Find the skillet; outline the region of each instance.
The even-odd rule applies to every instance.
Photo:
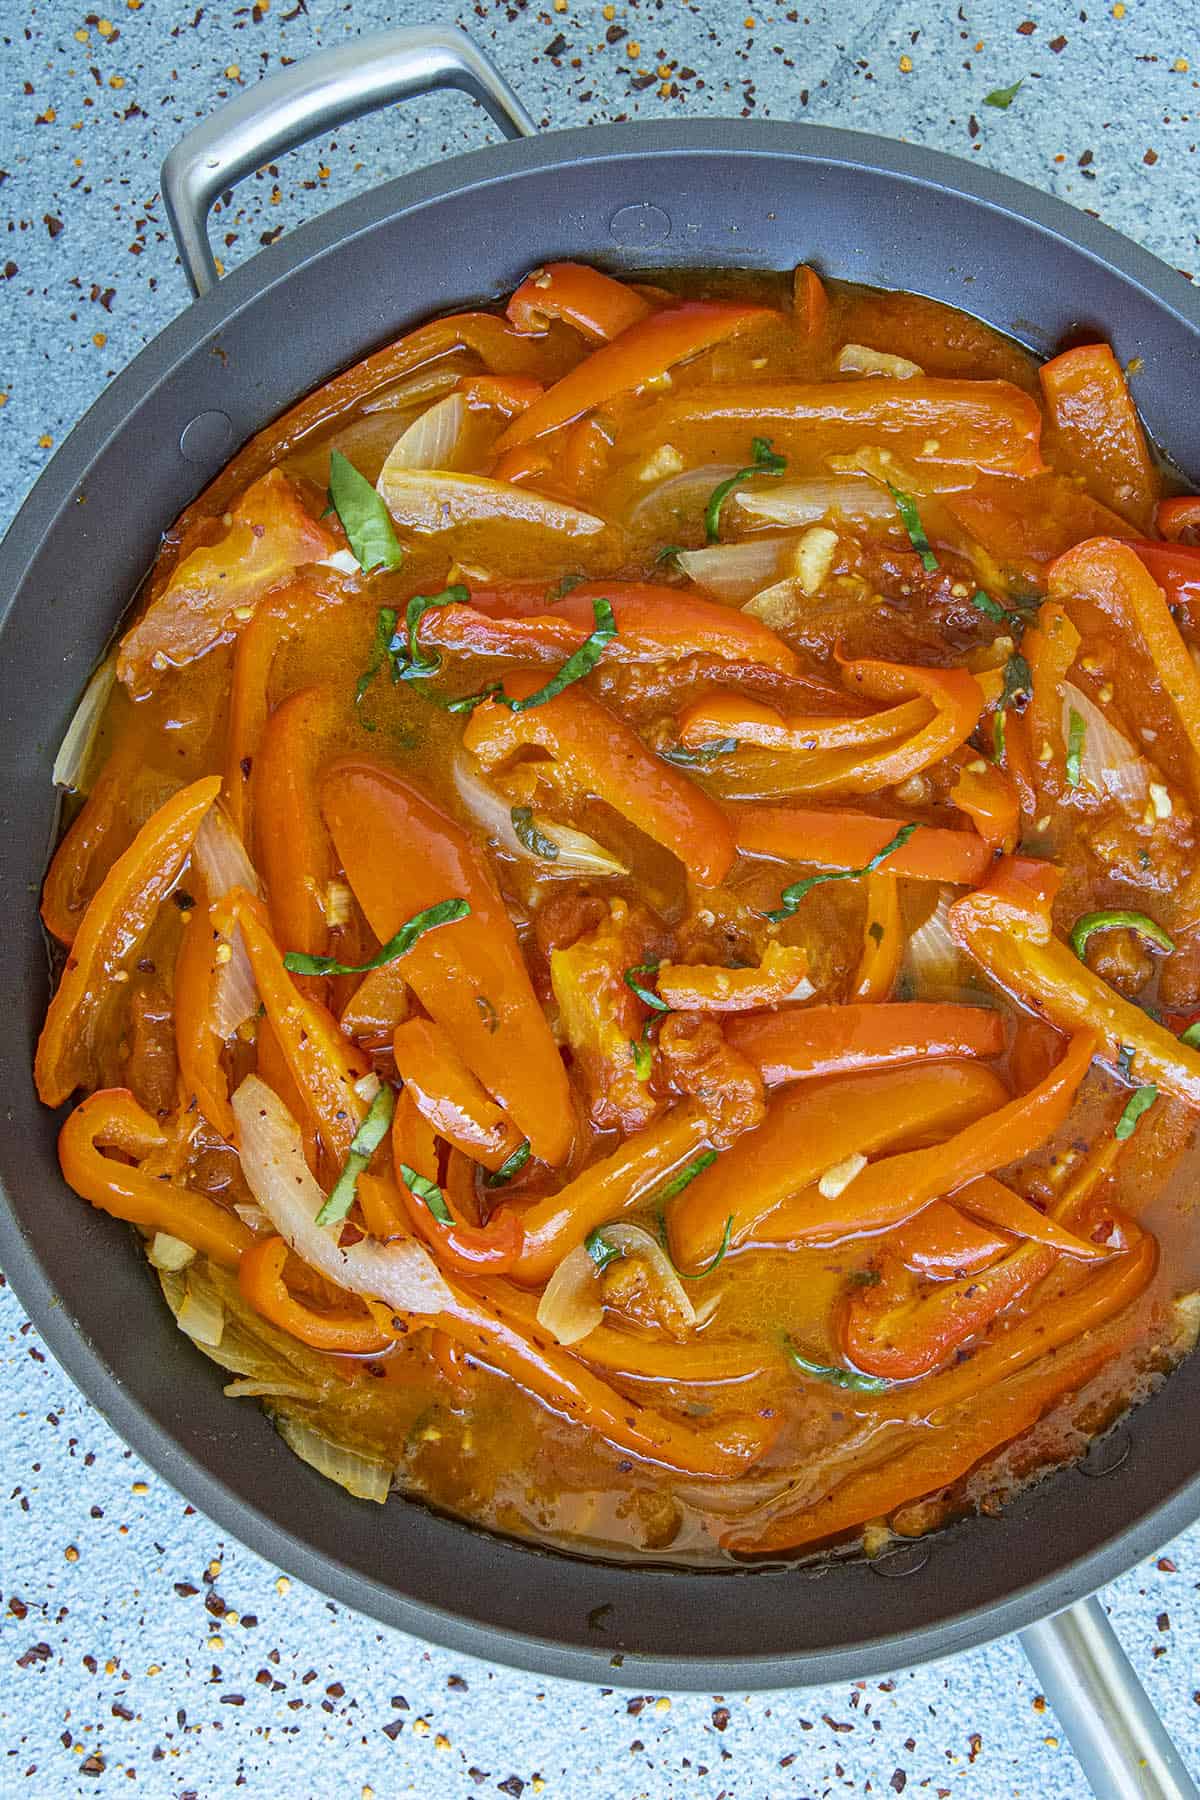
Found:
[[[1200,1356],[1073,1467],[1019,1496],[999,1518],[975,1518],[877,1559],[802,1571],[696,1572],[598,1563],[505,1540],[398,1498],[382,1509],[353,1501],[294,1458],[259,1410],[230,1407],[218,1371],[177,1332],[149,1269],[116,1222],[81,1206],[57,1173],[56,1119],[36,1102],[29,1067],[48,992],[47,959],[33,904],[56,828],[50,765],[78,695],[168,525],[243,441],[313,386],[429,315],[510,289],[538,261],[577,257],[619,270],[649,266],[787,268],[802,258],[843,279],[920,292],[969,310],[1043,354],[1085,331],[1110,337],[1121,361],[1144,359],[1136,395],[1151,433],[1200,481],[1200,410],[1178,370],[1200,366],[1200,297],[1183,277],[1076,211],[1002,177],[926,150],[827,128],[737,120],[589,128],[540,138],[490,65],[457,30],[390,31],[317,56],[253,88],[192,133],[164,165],[164,196],[198,300],[115,380],[49,464],[0,549],[0,874],[14,1019],[0,1046],[8,1127],[0,1141],[0,1259],[54,1354],[128,1442],[192,1501],[258,1552],[363,1612],[432,1640],[550,1674],[672,1688],[770,1687],[856,1678],[956,1651],[1022,1628],[1042,1682],[1099,1793],[1196,1794],[1095,1604],[1077,1602],[1200,1516]],[[304,227],[217,283],[204,225],[210,202],[244,174],[351,116],[434,86],[458,86],[487,106],[511,141],[386,184]]]

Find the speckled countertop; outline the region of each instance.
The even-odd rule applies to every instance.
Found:
[[[551,1796],[563,1800],[905,1793],[1072,1800],[1085,1786],[1013,1640],[891,1679],[798,1693],[650,1696],[545,1681],[439,1651],[356,1618],[229,1541],[132,1456],[69,1385],[6,1290],[0,1293],[0,1352],[4,1360],[0,1681],[0,1795],[140,1794],[218,1800],[242,1787],[259,1796]],[[905,137],[980,160],[1092,210],[1176,266],[1200,273],[1200,16],[1192,0],[1127,0],[1022,11],[1003,0],[967,0],[929,24],[914,0],[776,8],[652,0],[480,0],[459,15],[547,128],[629,117],[732,115],[820,120]],[[0,522],[6,522],[55,446],[112,375],[185,304],[185,291],[154,184],[161,155],[211,105],[306,51],[382,25],[423,22],[429,13],[408,1],[257,0],[252,4],[118,0],[104,18],[73,0],[10,1],[0,33]],[[214,228],[218,252],[230,265],[330,203],[388,176],[486,141],[491,128],[462,96],[443,96],[369,119],[247,183]],[[1115,1584],[1106,1597],[1126,1647],[1187,1758],[1200,1766],[1200,1527]],[[1022,80],[1007,110],[986,98]]]

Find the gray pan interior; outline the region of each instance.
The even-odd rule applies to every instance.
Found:
[[[240,442],[315,384],[430,313],[509,288],[535,263],[565,254],[617,267],[730,264],[784,269],[802,257],[843,278],[920,291],[969,309],[1044,352],[1086,327],[1110,336],[1122,361],[1144,359],[1136,393],[1153,433],[1200,477],[1200,408],[1188,372],[1200,367],[1200,298],[1183,278],[1075,211],[984,170],[911,147],[815,127],[712,121],[577,131],[478,152],[358,198],[251,260],[161,335],[104,394],[50,463],[0,551],[0,894],[12,1015],[0,1047],[5,1126],[0,1147],[0,1259],[56,1356],[129,1444],[211,1517],[269,1559],[368,1614],[436,1641],[552,1674],[682,1688],[760,1687],[855,1677],[945,1654],[1020,1627],[1101,1585],[1200,1515],[1200,1358],[1193,1359],[1079,1469],[1047,1479],[996,1519],[974,1519],[874,1567],[849,1563],[818,1574],[766,1571],[702,1574],[598,1564],[497,1539],[398,1498],[381,1508],[352,1500],[294,1459],[260,1411],[222,1398],[223,1375],[178,1334],[125,1228],[81,1204],[60,1180],[55,1155],[56,1118],[38,1105],[29,1079],[32,1048],[47,996],[47,961],[34,907],[54,824],[50,765],[80,689],[166,527]]]

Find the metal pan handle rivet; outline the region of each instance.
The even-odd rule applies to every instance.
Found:
[[[207,234],[208,213],[217,196],[268,162],[350,120],[403,99],[450,87],[466,92],[487,111],[508,139],[533,135],[534,123],[492,63],[460,29],[449,26],[386,30],[319,52],[261,81],[221,107],[177,144],[163,163],[161,185],[166,211],[185,271],[197,296],[216,284],[218,273]]]
[[[209,468],[216,464],[232,450],[237,439],[232,420],[227,413],[213,408],[197,414],[181,430],[178,449],[185,460]]]
[[[930,1549],[925,1544],[911,1543],[885,1551],[870,1561],[869,1566],[875,1574],[891,1579],[896,1579],[916,1574],[925,1568],[930,1559]]]
[[[666,241],[670,237],[673,227],[672,218],[664,209],[652,203],[643,202],[625,205],[612,214],[608,223],[609,234],[616,244],[633,247],[656,244]]]

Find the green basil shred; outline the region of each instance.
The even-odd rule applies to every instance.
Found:
[[[720,541],[720,515],[723,504],[731,492],[743,482],[759,475],[779,476],[787,469],[787,458],[773,451],[770,438],[754,437],[751,442],[752,463],[720,483],[712,492],[705,508],[704,519],[706,542],[712,545]]]
[[[599,661],[606,646],[619,634],[609,601],[604,598],[593,599],[594,629],[584,643],[568,657],[559,670],[538,691],[523,699],[513,700],[501,691],[496,696],[497,701],[515,712],[523,712],[554,698],[567,687],[587,676]]]
[[[717,1159],[717,1153],[711,1149],[701,1153],[674,1176],[654,1195],[654,1203],[660,1208],[681,1192]]]
[[[521,844],[533,854],[545,860],[557,861],[561,852],[557,842],[540,831],[534,822],[533,809],[527,806],[520,806],[511,808],[510,816],[514,832]]]
[[[288,951],[283,958],[285,966],[290,972],[313,976],[322,976],[366,973],[404,956],[425,933],[441,925],[457,921],[467,916],[471,910],[469,903],[463,898],[450,898],[415,914],[363,965],[346,965],[333,958]]]
[[[421,1175],[407,1164],[401,1161],[399,1167],[402,1178],[415,1198],[424,1203],[433,1217],[442,1225],[454,1225],[454,1220],[441,1188],[437,1184]]]
[[[1086,913],[1077,920],[1070,933],[1070,943],[1077,957],[1084,961],[1087,942],[1097,932],[1113,929],[1131,929],[1167,953],[1174,952],[1175,942],[1165,930],[1145,913],[1121,909],[1110,909]]]
[[[359,1175],[366,1170],[375,1151],[386,1135],[391,1124],[395,1106],[395,1092],[385,1084],[379,1090],[352,1139],[346,1162],[334,1186],[317,1215],[315,1223],[322,1226],[339,1223],[346,1218],[354,1202]]]
[[[1125,1140],[1134,1134],[1142,1117],[1155,1103],[1158,1093],[1157,1085],[1149,1084],[1139,1087],[1132,1093],[1114,1129],[1115,1138]]]
[[[585,1238],[585,1248],[597,1270],[601,1272],[623,1255],[622,1251],[603,1236],[603,1227],[596,1227]]]
[[[436,649],[431,656],[423,653],[418,641],[419,626],[426,612],[454,604],[467,605],[471,599],[466,585],[454,584],[434,595],[413,595],[406,605],[404,631],[395,633],[388,646],[392,661],[394,681],[427,679],[439,672],[442,662],[441,654]]]
[[[790,1362],[802,1373],[839,1388],[872,1393],[887,1391],[888,1384],[885,1380],[838,1366],[821,1364],[802,1355],[789,1340],[785,1338],[784,1347]]]
[[[370,659],[367,666],[358,678],[355,688],[355,706],[360,705],[366,693],[377,676],[388,654],[389,644],[396,627],[397,614],[393,607],[381,607],[377,614],[374,639]]]
[[[702,1279],[714,1272],[724,1259],[730,1244],[734,1215],[730,1214],[726,1219],[720,1244],[716,1253],[702,1268],[692,1273],[679,1269],[671,1258],[666,1240],[665,1228],[663,1234],[663,1247],[676,1274],[682,1280],[693,1281]]]
[[[706,764],[719,756],[736,752],[740,741],[732,737],[703,743],[690,750],[680,746],[672,746],[658,751],[662,759],[679,766],[693,766]]]
[[[636,1076],[639,1082],[647,1082],[651,1077],[653,1065],[653,1054],[649,1043],[644,1039],[629,1040],[630,1053],[634,1064]]]
[[[364,574],[370,575],[377,568],[398,569],[405,554],[397,540],[386,505],[374,487],[342,453],[335,449],[331,454],[329,475],[328,498],[344,529],[351,549]]]
[[[998,623],[1007,623],[1010,616],[1004,607],[983,590],[976,590],[971,599],[971,604],[987,617]]]
[[[1200,1048],[1200,1019],[1197,1019],[1179,1035],[1179,1043],[1191,1048]]]
[[[1073,788],[1080,785],[1082,777],[1081,766],[1086,734],[1086,721],[1074,707],[1069,709],[1066,763],[1066,777],[1068,785]]]
[[[906,845],[918,828],[918,822],[910,822],[902,827],[891,841],[884,846],[868,863],[858,868],[823,872],[800,880],[783,889],[780,907],[766,913],[766,918],[773,922],[781,922],[791,917],[813,887],[832,881],[861,878],[876,870],[891,856]]]
[[[655,960],[626,968],[623,978],[625,983],[640,1000],[655,1011],[666,1013],[673,1009],[653,990],[633,979],[640,974],[655,974],[660,966],[659,961]]]
[[[531,1147],[529,1141],[525,1139],[496,1170],[485,1173],[483,1180],[486,1187],[492,1188],[506,1185],[528,1162],[531,1154]]]
[[[895,503],[912,546],[919,554],[925,571],[932,573],[939,568],[938,559],[931,546],[914,499],[906,492],[888,483],[889,491]]]

